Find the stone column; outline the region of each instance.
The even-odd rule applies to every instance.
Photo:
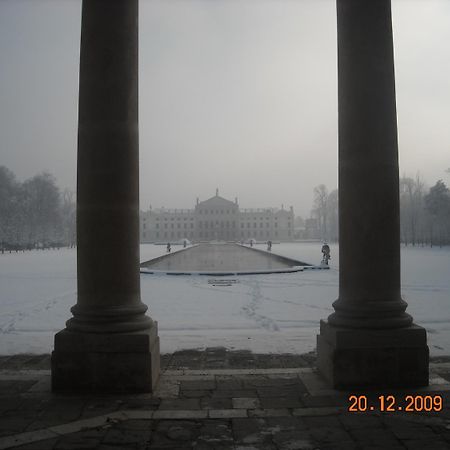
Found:
[[[338,46],[339,179],[339,255],[340,261],[339,298],[333,304],[335,311],[326,321],[321,321],[321,329],[318,338],[318,368],[335,387],[350,388],[358,386],[419,386],[428,384],[428,352],[425,329],[412,323],[412,317],[405,312],[407,305],[401,298],[400,287],[399,181],[393,49],[390,0],[337,0]]]
[[[54,351],[52,355],[52,386],[54,391],[125,391],[146,392],[151,391],[159,376],[159,342],[156,323],[145,315],[147,308],[140,300],[139,245],[139,170],[138,147],[138,0],[85,0],[82,6],[81,50],[80,55],[77,201],[77,246],[78,294],[77,304],[72,308],[73,318],[66,323],[66,329],[56,334]]]

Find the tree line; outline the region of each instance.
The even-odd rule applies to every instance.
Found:
[[[431,245],[450,245],[450,190],[442,180],[438,180],[432,187],[427,187],[419,175],[414,178],[406,176],[400,178],[399,190],[400,200],[400,226],[401,242],[406,245]],[[329,191],[326,186],[322,184],[315,187],[313,191],[313,207],[310,215],[316,220],[319,237],[324,240],[338,242],[338,190]]]
[[[37,248],[45,248],[67,246],[74,246],[76,241],[76,206],[73,192],[67,189],[61,192],[57,185],[54,177],[46,172],[37,175],[20,183],[13,172],[4,166],[0,166],[0,248],[2,252],[6,250],[21,250]]]

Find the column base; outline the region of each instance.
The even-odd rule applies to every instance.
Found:
[[[157,384],[160,368],[160,361],[159,338],[157,334],[157,325],[154,321],[154,326],[148,330],[126,333],[119,333],[99,334],[74,332],[66,329],[59,332],[55,335],[55,347],[51,359],[52,381],[52,392],[86,392],[133,393],[152,392]]]
[[[429,385],[429,351],[426,339],[426,331],[423,327],[413,324],[405,328],[376,330],[372,329],[354,329],[332,326],[327,321],[321,320],[320,325],[320,333],[317,337],[318,370],[335,389],[420,387]]]

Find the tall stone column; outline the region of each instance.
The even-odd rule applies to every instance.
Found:
[[[77,304],[72,308],[73,318],[66,323],[66,329],[55,335],[55,349],[52,355],[52,386],[54,391],[125,391],[146,392],[151,391],[159,376],[159,342],[156,323],[145,315],[147,308],[140,300],[139,245],[139,171],[138,148],[138,0],[84,0],[82,7],[82,20],[80,62],[77,194],[77,249],[78,295]]]
[[[333,304],[335,312],[328,317],[328,321],[321,321],[321,329],[318,338],[318,368],[336,388],[379,386],[419,386],[428,384],[428,352],[425,329],[413,324],[412,317],[405,312],[407,305],[401,298],[400,287],[399,179],[393,47],[390,0],[337,0],[338,48],[339,175],[339,255],[340,263],[339,298]]]

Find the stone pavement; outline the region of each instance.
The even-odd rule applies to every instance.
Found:
[[[49,355],[0,357],[0,448],[54,450],[85,449],[111,450],[116,449],[228,449],[241,450],[266,449],[450,449],[450,357],[432,360],[430,386],[426,388],[380,392],[340,392],[329,389],[314,368],[315,355],[258,355],[245,351],[228,351],[222,348],[210,348],[203,351],[184,351],[162,356],[162,375],[158,389],[154,394],[126,395],[55,395],[50,392]],[[348,412],[350,394],[359,396],[359,408],[366,408],[365,395],[368,409],[364,412]],[[385,395],[385,407],[393,401],[387,394],[395,395],[395,412],[381,412],[379,397]],[[405,412],[407,394],[412,396],[413,412]],[[439,395],[444,402],[441,411],[416,411],[439,406]]]

